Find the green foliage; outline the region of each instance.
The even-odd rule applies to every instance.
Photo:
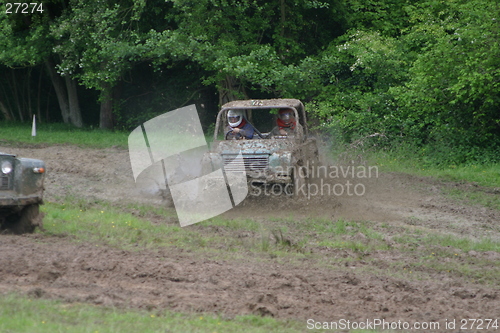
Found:
[[[384,36],[384,29],[352,31],[336,41],[322,55],[325,65],[321,70],[325,79],[323,91],[316,97],[310,108],[326,128],[334,126],[340,128],[343,139],[348,142],[380,132],[387,138],[387,143],[394,146],[404,142],[415,146],[433,163],[450,164],[476,162],[488,163],[498,161],[500,157],[500,122],[498,118],[500,65],[499,30],[497,19],[500,9],[497,3],[487,0],[479,0],[470,2],[456,1],[430,1],[404,6],[408,16],[408,27],[401,30],[402,35],[396,37]]]
[[[304,58],[316,52],[333,37],[340,34],[339,28],[331,27],[332,1],[324,2],[301,0],[292,4],[287,1],[277,1],[265,2],[245,0],[232,3],[223,1],[205,0],[194,3],[189,1],[175,1],[172,16],[177,24],[177,29],[158,31],[150,31],[146,45],[150,46],[150,56],[157,63],[185,60],[193,61],[201,66],[207,73],[205,83],[218,86],[227,77],[231,75],[247,85],[281,96],[310,90],[310,71],[302,71],[311,67],[311,60]]]
[[[413,114],[422,124],[433,124],[428,139],[440,139],[444,137],[449,140],[454,140],[455,144],[485,146],[493,139],[492,135],[499,133],[500,123],[496,115],[500,101],[499,88],[500,66],[500,49],[497,41],[500,36],[497,19],[500,10],[500,6],[490,1],[477,0],[466,4],[459,1],[448,1],[436,14],[435,3],[431,1],[414,10],[413,15],[418,22],[408,36],[426,34],[430,44],[425,46],[410,70],[410,79],[407,84],[396,91],[400,104],[405,107],[406,114]]]
[[[33,66],[43,61],[45,57],[49,54],[52,46],[51,39],[47,38],[50,20],[50,13],[46,9],[43,13],[36,11],[29,14],[6,14],[5,5],[3,4],[0,13],[0,63],[11,67],[16,66]]]
[[[61,74],[79,78],[86,87],[101,90],[107,84],[114,86],[119,80],[124,71],[130,69],[133,63],[142,59],[142,55],[145,51],[144,38],[140,30],[140,17],[145,8],[145,0],[131,0],[129,1],[103,2],[73,1],[71,8],[65,12],[51,29],[51,33],[56,40],[55,52],[61,56],[62,61],[58,68]]]
[[[67,2],[52,0],[44,3],[45,12],[26,15],[0,13],[0,64],[6,66],[38,66],[48,59],[57,59],[59,73],[76,79],[87,88],[103,91],[102,100],[112,96],[112,88],[124,86],[125,97],[115,103],[115,116],[121,128],[129,128],[157,114],[185,104],[206,86],[228,98],[296,97],[308,102],[308,109],[323,129],[334,130],[343,141],[348,144],[372,135],[387,138],[377,144],[394,147],[402,143],[410,144],[425,155],[429,162],[441,164],[498,161],[500,157],[500,121],[498,114],[500,103],[500,30],[499,25],[500,3],[492,0],[418,0],[323,0],[232,0],[168,1],[120,0],[89,2],[78,0]],[[0,90],[0,112],[14,116],[17,107],[20,120],[33,113],[30,98],[24,103],[20,87],[3,83]],[[2,81],[23,84],[22,91],[33,92],[37,76],[20,81],[11,70],[0,70]],[[48,80],[37,79],[38,87]],[[46,76],[39,66],[36,72]],[[207,123],[214,120],[207,115]]]
[[[403,29],[409,26],[408,17],[405,7],[413,1],[403,0],[341,0],[343,6],[347,23],[349,27],[363,30],[367,29],[377,31],[386,36],[398,36]]]
[[[404,54],[400,51],[403,47],[399,41],[390,37],[385,37],[376,32],[364,31],[352,31],[348,36],[341,39],[338,44],[333,45],[324,52],[321,57],[322,66],[321,71],[324,87],[314,102],[308,105],[309,109],[322,119],[323,127],[338,126],[342,129],[342,137],[345,141],[349,142],[360,137],[376,133],[399,133],[404,125],[395,105],[393,95],[389,93],[389,88],[400,84],[405,81],[407,74],[405,66],[406,60]]]

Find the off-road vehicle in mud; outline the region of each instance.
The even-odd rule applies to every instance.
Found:
[[[14,155],[3,153],[0,152],[0,233],[11,232],[18,234],[33,232],[36,226],[42,226],[42,217],[39,211],[39,205],[43,203],[43,198],[45,171],[45,165],[43,161],[35,159],[23,158],[18,158]]]
[[[319,163],[319,157],[316,139],[309,136],[304,106],[302,102],[296,99],[270,99],[268,100],[242,100],[229,102],[223,105],[217,117],[213,141],[209,155],[213,168],[219,168],[224,166],[226,171],[231,171],[231,168],[245,169],[249,183],[253,186],[281,184],[285,189],[284,194],[297,194],[297,189],[307,183],[308,173],[307,169],[311,169],[315,164]],[[227,136],[227,114],[229,110],[243,110],[244,119],[254,127],[255,133],[252,139],[230,140]],[[297,124],[293,133],[288,135],[276,135],[273,130],[277,124],[278,112],[282,109],[292,109]],[[244,165],[235,165],[234,160],[241,151]]]

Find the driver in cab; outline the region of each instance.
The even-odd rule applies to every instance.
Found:
[[[244,117],[244,110],[229,110],[227,114],[228,124],[225,131],[225,139],[229,140],[252,139],[254,134],[254,130],[253,126],[246,121]]]

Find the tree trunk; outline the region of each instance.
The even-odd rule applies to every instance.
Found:
[[[10,112],[4,104],[0,101],[0,110],[3,115],[4,115],[5,119],[9,121],[12,120],[12,117]]]
[[[15,69],[13,69],[11,70],[12,78],[12,89],[14,96],[15,103],[16,103],[19,116],[19,120],[22,122],[24,121],[23,112],[20,101],[17,86],[17,78],[15,73]]]
[[[64,123],[70,123],[70,113],[68,97],[67,91],[66,91],[64,82],[55,69],[55,65],[49,58],[45,62],[46,68],[48,72],[54,87],[60,108],[62,117]]]
[[[219,90],[219,105],[221,106],[228,102],[240,99],[249,99],[244,86],[238,79],[233,76],[226,75],[226,77],[222,80],[220,82],[218,90]],[[251,110],[247,110],[247,117],[250,122],[253,122]],[[225,117],[223,120],[224,128],[227,124],[227,120]]]
[[[101,95],[100,102],[101,100],[100,113],[100,129],[113,129],[113,104],[112,87],[106,83],[101,91]]]
[[[40,122],[42,121],[41,108],[41,87],[43,71],[43,65],[40,69],[38,84],[37,93],[37,108],[36,112],[38,119],[39,123]]]
[[[33,119],[32,101],[31,84],[31,80],[32,74],[31,76],[32,70],[32,68],[28,68],[28,73],[26,81],[26,87],[27,85],[26,92],[26,97],[28,105],[27,104],[28,114],[30,119]]]
[[[220,81],[219,88],[219,102],[220,106],[221,106],[228,102],[240,99],[248,99],[248,96],[246,92],[244,87],[238,79],[232,76],[227,75],[224,79]]]
[[[281,18],[280,16],[281,24],[281,29],[280,36],[283,37],[284,37],[285,33],[286,12],[285,5],[285,0],[281,0],[280,3],[280,8]]]
[[[70,123],[77,127],[82,128],[83,124],[81,112],[79,105],[78,97],[75,80],[74,80],[67,76],[65,76],[65,81],[68,94],[69,108],[69,118]]]
[[[6,120],[12,120],[15,118],[11,110],[12,109],[9,103],[8,99],[4,99],[6,103],[5,105],[0,99],[0,111],[3,113]],[[2,91],[4,96],[8,96],[8,95],[3,84],[1,85]]]

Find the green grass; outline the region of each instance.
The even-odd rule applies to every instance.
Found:
[[[0,131],[0,140],[10,143],[41,144],[72,144],[85,147],[102,148],[116,146],[127,149],[129,132],[113,131],[106,131],[98,129],[88,128],[80,129],[64,124],[58,123],[44,124],[37,124],[37,135],[32,138],[32,132],[31,123],[17,123],[2,121],[0,124],[2,131]]]
[[[424,177],[430,177],[446,182],[442,188],[442,193],[451,198],[465,204],[474,204],[493,209],[500,210],[500,197],[498,194],[500,190],[500,163],[480,165],[476,164],[440,166],[429,166],[417,158],[409,156],[402,157],[392,153],[386,153],[378,152],[370,156],[370,162],[380,167],[380,171],[385,172],[396,172],[409,174]],[[462,185],[454,188],[450,187],[454,184]],[[448,182],[450,186],[445,186]]]
[[[500,242],[485,238],[478,240],[474,240],[464,237],[458,237],[454,235],[445,235],[428,231],[408,229],[392,239],[403,247],[399,250],[405,253],[413,253],[418,257],[414,260],[407,262],[402,262],[398,261],[391,264],[392,270],[400,270],[404,266],[406,271],[421,272],[434,272],[446,274],[455,279],[462,278],[474,283],[480,283],[495,286],[499,285],[500,264],[496,260],[483,257],[481,254],[489,251],[494,252],[500,252]]]
[[[383,224],[379,224],[367,221],[331,221],[324,219],[311,219],[306,222],[296,225],[295,233],[312,233],[310,238],[313,240],[308,243],[314,248],[324,247],[334,250],[346,250],[351,251],[355,257],[351,256],[343,259],[336,258],[337,263],[342,261],[349,262],[356,258],[371,262],[370,253],[379,252],[389,254],[395,251],[406,260],[398,260],[390,264],[391,271],[379,273],[393,276],[397,271],[413,278],[423,278],[429,271],[459,276],[478,283],[498,286],[498,274],[500,274],[500,265],[491,259],[481,258],[481,253],[490,251],[495,252],[500,252],[500,242],[486,238],[475,240],[465,237],[458,237],[454,235],[443,234],[423,228],[404,228]],[[479,252],[479,257],[475,258],[471,251]],[[391,245],[384,239],[391,235]],[[416,254],[416,258],[410,259]]]
[[[262,226],[259,222],[249,219],[225,219],[220,217],[216,217],[204,222],[203,222],[198,225],[205,226],[213,226],[226,228],[232,230],[244,230],[257,232],[261,230]]]
[[[467,252],[472,251],[484,252],[489,251],[500,252],[500,242],[490,239],[473,240],[465,237],[458,237],[454,235],[444,235],[437,233],[429,233],[410,231],[408,231],[393,238],[397,242],[401,244],[424,246],[428,247],[439,246],[443,248],[447,248],[451,251]]]
[[[246,332],[255,333],[278,332],[302,332],[306,323],[287,321],[279,321],[271,318],[250,315],[246,316],[239,316],[232,319],[224,319],[212,314],[183,314],[166,311],[157,311],[151,312],[126,310],[74,303],[63,303],[55,301],[40,299],[32,299],[13,294],[0,295],[0,332],[53,333],[53,332],[98,333],[114,332],[118,333],[155,332],[183,332],[227,332],[231,333]]]
[[[281,255],[285,253],[307,255],[308,249],[320,246],[335,249],[349,249],[355,251],[365,251],[390,250],[389,246],[384,239],[384,235],[393,233],[398,235],[392,239],[399,244],[410,245],[442,246],[466,252],[471,251],[491,251],[500,252],[500,242],[489,239],[475,241],[467,238],[431,233],[427,230],[413,229],[402,232],[386,224],[380,225],[367,221],[346,221],[341,219],[336,221],[321,218],[307,219],[302,221],[286,219],[275,219],[271,221],[259,222],[249,219],[227,219],[218,217],[184,228],[179,226],[173,210],[143,206],[128,206],[124,209],[104,203],[87,202],[83,199],[72,197],[62,202],[48,202],[41,208],[46,214],[44,221],[45,233],[71,236],[76,240],[106,245],[122,249],[149,249],[175,246],[193,251],[235,252],[246,251],[273,253]],[[151,222],[150,218],[157,222]]]
[[[498,277],[500,273],[500,265],[496,262],[489,260],[482,260],[465,255],[455,254],[460,257],[460,261],[456,259],[447,261],[448,256],[443,256],[435,254],[432,254],[427,257],[422,258],[421,262],[412,263],[410,266],[415,272],[420,270],[427,271],[431,270],[435,272],[448,274],[456,279],[461,278],[470,282],[483,284],[498,287],[499,284]]]
[[[457,188],[444,188],[442,192],[449,197],[464,203],[475,204],[485,207],[497,210],[500,210],[500,189],[488,190],[471,188],[470,190],[465,190]]]
[[[128,149],[128,137],[131,131],[113,131],[103,130],[96,128],[77,128],[73,126],[61,123],[37,124],[37,135],[33,138],[31,123],[25,123],[0,121],[0,126],[2,130],[0,133],[0,140],[12,144],[16,143],[33,144],[70,144],[82,147],[97,148],[104,148],[116,146],[124,149]],[[211,134],[207,134],[205,138],[208,143],[212,142],[213,138]],[[175,141],[175,136],[170,136],[171,139]]]
[[[312,245],[319,246],[335,249],[346,249],[358,252],[365,252],[379,250],[387,250],[389,247],[383,239],[383,235],[379,232],[370,227],[368,222],[358,221],[346,221],[342,219],[335,221],[320,218],[318,219],[310,219],[296,227],[304,233],[311,233]]]
[[[44,227],[47,233],[51,234],[68,235],[79,241],[108,245],[117,248],[130,250],[137,249],[147,249],[174,246],[195,250],[209,246],[212,242],[216,242],[216,236],[210,238],[191,228],[182,228],[176,223],[166,223],[170,215],[163,215],[163,221],[155,224],[144,218],[135,216],[131,213],[124,212],[110,205],[103,205],[99,207],[86,207],[81,203],[75,206],[71,200],[64,203],[57,203],[49,202],[41,208],[46,214],[44,221]]]
[[[381,171],[390,172],[398,172],[411,174],[419,176],[438,178],[444,181],[461,182],[474,183],[481,186],[494,188],[500,186],[500,163],[480,165],[475,164],[461,165],[437,166],[430,166],[415,157],[398,155],[391,153],[385,153],[379,152],[370,156],[370,160],[374,163],[379,166]]]
[[[260,223],[247,219],[237,219],[229,220],[218,217],[184,228],[180,227],[173,211],[168,209],[133,205],[122,209],[103,203],[87,202],[83,199],[72,196],[67,198],[61,202],[47,202],[42,207],[42,211],[46,213],[44,220],[44,233],[56,235],[65,235],[78,241],[91,243],[97,246],[103,245],[126,250],[137,250],[175,247],[194,252],[210,252],[224,256],[230,256],[236,252],[254,252],[258,254],[290,255],[303,253],[303,245],[289,240],[281,227],[270,228]],[[237,237],[238,232],[244,233],[246,237]],[[156,222],[150,222],[152,217]]]
[[[447,247],[460,250],[464,252],[475,251],[479,251],[483,252],[490,251],[500,252],[500,242],[489,239],[483,239],[475,241],[467,238],[460,238],[455,236],[449,235],[441,235],[432,233],[423,238],[424,244],[433,245],[433,244],[438,245],[443,247]]]

